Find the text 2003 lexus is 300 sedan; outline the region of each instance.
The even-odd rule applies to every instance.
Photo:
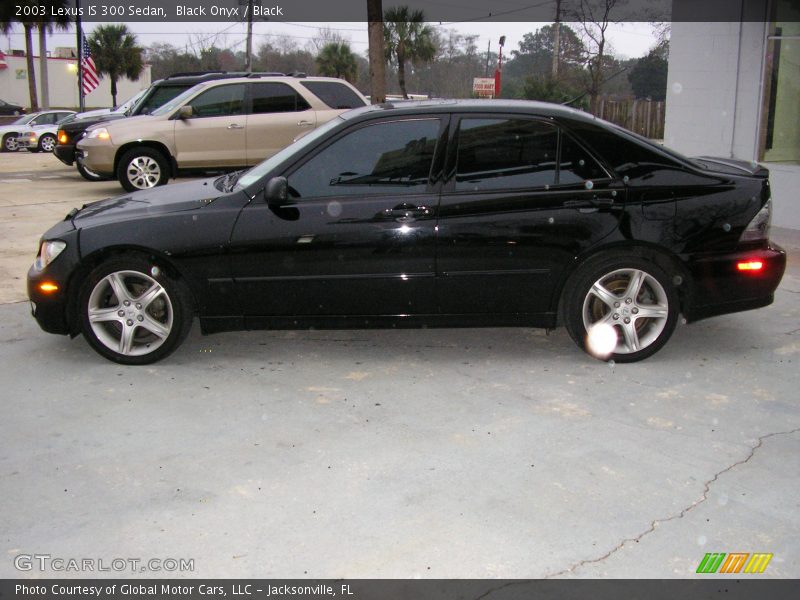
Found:
[[[565,326],[578,345],[600,357],[621,362],[645,359],[666,344],[681,313],[688,321],[770,305],[785,268],[785,252],[768,240],[771,207],[768,172],[757,165],[718,159],[689,159],[578,111],[541,103],[501,101],[442,101],[366,107],[341,115],[247,172],[168,186],[92,203],[72,212],[44,235],[27,283],[34,316],[46,332],[84,336],[98,353],[121,364],[145,364],[164,358],[182,342],[197,314],[203,333],[237,329],[450,326]]]

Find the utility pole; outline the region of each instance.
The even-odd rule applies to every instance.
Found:
[[[487,48],[487,52],[485,69],[485,73],[484,77],[488,78],[489,70],[490,57],[491,39],[488,42]]]
[[[77,80],[79,100],[79,112],[84,112],[85,108],[85,99],[83,89],[83,47],[82,40],[83,36],[80,15],[80,0],[76,0],[76,13],[77,64]]]
[[[552,78],[557,79],[558,75],[560,55],[560,12],[561,0],[556,0],[556,13],[554,27],[553,52],[552,65]]]
[[[369,48],[369,63],[371,90],[371,104],[379,104],[386,101],[385,73],[384,32],[382,0],[367,0],[367,13]]]
[[[247,73],[252,73],[252,38],[253,16],[253,0],[248,0],[248,14],[247,35],[246,46],[245,69]]]

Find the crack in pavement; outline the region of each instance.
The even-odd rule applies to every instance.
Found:
[[[703,495],[679,512],[668,517],[653,520],[648,528],[634,537],[626,538],[603,555],[593,559],[584,559],[564,569],[543,576],[543,579],[555,578],[573,572],[577,569],[589,564],[595,564],[605,560],[620,550],[630,542],[638,543],[642,538],[654,532],[659,525],[673,520],[680,519],[707,500],[711,486],[722,475],[750,461],[766,439],[777,436],[794,434],[800,432],[800,427],[790,430],[769,433],[759,437],[757,443],[751,447],[747,456],[716,473],[711,479],[705,481]]]

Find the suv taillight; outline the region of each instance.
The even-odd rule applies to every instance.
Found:
[[[750,222],[740,237],[740,242],[768,240],[769,236],[769,231],[771,223],[771,198],[763,206]]]

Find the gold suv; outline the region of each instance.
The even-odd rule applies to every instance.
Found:
[[[368,102],[352,85],[340,79],[298,76],[252,76],[203,82],[181,94],[149,115],[128,118],[92,127],[77,146],[81,161],[90,170],[106,177],[116,177],[127,192],[163,185],[180,171],[244,168],[259,163],[288,145],[295,139],[349,109],[365,106]]]

